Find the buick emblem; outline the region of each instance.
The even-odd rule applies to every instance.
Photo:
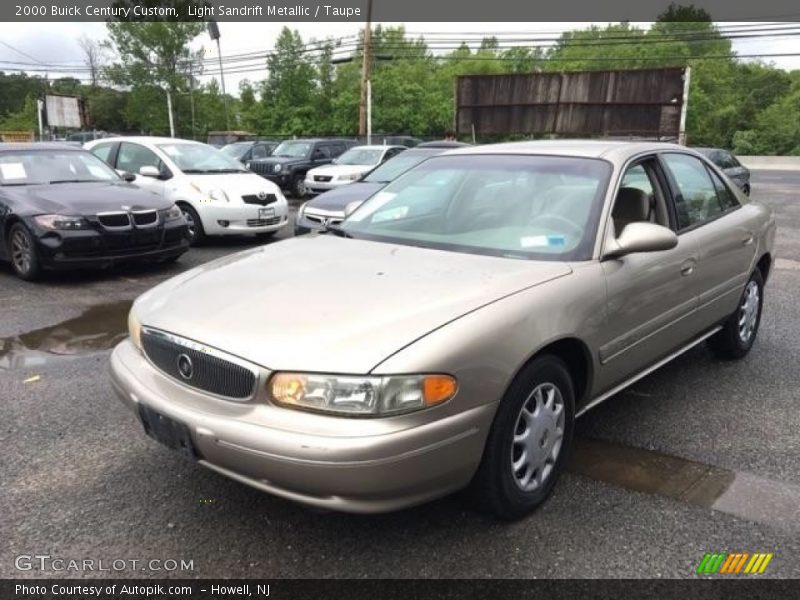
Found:
[[[177,359],[177,366],[180,376],[186,380],[192,379],[194,369],[192,361],[190,357],[186,354],[180,354]]]
[[[262,190],[258,192],[257,196],[259,200],[266,200],[267,196],[267,192]]]

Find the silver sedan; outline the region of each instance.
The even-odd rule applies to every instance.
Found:
[[[736,359],[749,352],[757,336],[766,283],[773,260],[774,219],[769,209],[743,195],[706,158],[682,146],[650,143],[572,141],[519,143],[459,149],[425,161],[381,190],[333,230],[252,249],[193,269],[152,289],[137,300],[130,313],[130,337],[115,349],[110,363],[114,386],[121,399],[135,411],[149,435],[219,473],[270,493],[306,504],[353,512],[381,512],[417,504],[468,486],[479,504],[503,518],[520,518],[545,500],[565,467],[575,418],[704,339],[721,358]]]

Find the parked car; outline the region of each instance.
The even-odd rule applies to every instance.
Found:
[[[115,136],[114,134],[110,134],[104,131],[94,130],[92,131],[79,131],[68,134],[65,138],[65,142],[76,143],[82,145],[93,140],[102,139]]]
[[[306,195],[305,176],[309,169],[330,163],[347,150],[357,145],[357,141],[342,139],[299,139],[284,141],[278,146],[270,157],[249,161],[246,166],[254,172],[278,185],[281,189],[290,191],[293,196],[301,198]]]
[[[444,152],[449,148],[427,147],[407,150],[381,164],[358,180],[346,186],[340,187],[324,193],[308,201],[299,208],[296,215],[294,229],[295,235],[302,235],[314,231],[325,230],[331,225],[336,226],[344,220],[346,208],[352,210],[364,201],[403,173],[426,159]]]
[[[332,164],[318,167],[309,170],[306,175],[305,182],[306,193],[313,194],[319,194],[351,183],[358,180],[366,173],[373,169],[378,165],[406,150],[405,146],[355,146],[333,160]]]
[[[728,176],[746,195],[750,195],[750,170],[740,163],[733,153],[727,150],[714,148],[703,148],[699,147],[694,149],[708,158]]]
[[[149,435],[225,476],[273,494],[311,505],[354,512],[386,511],[420,503],[470,485],[476,500],[502,518],[520,518],[544,501],[566,466],[575,418],[705,339],[716,354],[729,360],[747,355],[756,340],[775,236],[775,220],[769,208],[746,197],[705,157],[678,144],[593,141],[517,142],[461,149],[422,161],[373,196],[329,234],[299,237],[204,265],[159,285],[133,303],[129,336],[111,354],[112,380],[121,399],[138,414]],[[270,307],[252,319],[252,306]]]
[[[207,144],[219,149],[229,144],[239,141],[247,141],[254,140],[257,138],[256,134],[245,131],[212,131],[209,132],[206,140]]]
[[[383,136],[379,136],[382,144],[389,145],[401,145],[410,148],[416,147],[416,146],[423,141],[413,136],[403,135],[387,135]],[[375,139],[374,135],[372,139]]]
[[[269,140],[258,140],[256,141],[247,141],[235,142],[222,147],[220,150],[225,154],[235,159],[244,164],[251,160],[265,158],[271,155],[280,142]]]
[[[0,144],[0,259],[9,261],[16,275],[25,280],[35,280],[43,270],[107,266],[124,261],[166,262],[177,259],[189,249],[187,224],[179,208],[170,200],[131,185],[103,162],[87,151],[66,143]]]
[[[171,138],[147,137],[120,137],[88,143],[86,148],[120,172],[134,174],[136,185],[154,192],[178,206],[187,220],[192,245],[209,236],[252,234],[265,238],[273,235],[288,223],[288,206],[286,200],[278,187],[247,170],[237,161],[208,145],[196,142]]]

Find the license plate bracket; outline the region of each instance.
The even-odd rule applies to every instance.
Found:
[[[273,218],[275,214],[275,211],[273,207],[267,207],[265,208],[259,208],[259,219]]]
[[[139,403],[139,416],[145,432],[150,437],[165,446],[180,453],[191,460],[197,460],[199,456],[193,441],[190,430],[187,425],[164,415],[145,405]]]

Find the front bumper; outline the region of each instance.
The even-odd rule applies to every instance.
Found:
[[[35,234],[39,259],[43,267],[50,269],[57,269],[103,267],[123,262],[158,262],[182,255],[189,249],[188,232],[185,222],[181,220],[174,223],[148,229],[139,229],[123,231],[100,231],[93,229],[69,231],[58,231],[42,230],[34,226],[31,227]]]
[[[233,235],[266,233],[279,230],[288,224],[288,205],[283,201],[263,206],[255,204],[204,204],[199,207],[199,213],[206,235]],[[263,216],[261,210],[273,209],[269,216]]]
[[[344,180],[340,181],[335,179],[325,182],[316,181],[312,179],[306,178],[305,183],[306,191],[310,194],[314,195],[319,194],[353,183],[356,180]]]
[[[178,383],[156,369],[127,339],[116,347],[111,358],[112,385],[123,402],[136,412],[140,403],[187,426],[199,455],[200,464],[236,480],[275,495],[304,504],[349,512],[366,513],[386,512],[425,502],[463,487],[471,480],[480,460],[486,435],[494,415],[496,405],[487,405],[411,427],[408,418],[360,419],[354,434],[353,419],[308,414],[272,406],[262,399],[245,402],[235,402],[218,399]],[[301,432],[285,425],[294,418],[298,422],[314,423]],[[281,411],[280,418],[270,417],[270,411]]]

